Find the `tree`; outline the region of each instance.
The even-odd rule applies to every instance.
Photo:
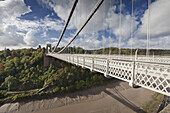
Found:
[[[13,50],[12,49],[11,55],[13,58],[17,56],[17,51]]]
[[[64,93],[65,92],[65,88],[63,87],[61,87],[61,93]]]
[[[41,45],[40,46],[39,44],[38,49],[41,49]]]
[[[5,48],[4,52],[3,50],[4,56],[5,57],[10,56],[10,50]]]
[[[39,45],[37,49],[38,52],[41,52],[41,45]]]
[[[5,84],[8,90],[8,91],[17,90],[18,88],[18,81],[15,77],[11,76],[9,76],[5,78]]]
[[[8,75],[11,74],[11,75],[15,74],[15,65],[12,59],[10,61],[6,61],[5,65],[5,69],[4,69],[7,73],[8,71]]]
[[[81,89],[84,89],[85,87],[85,81],[84,80],[80,80],[79,84]]]
[[[82,54],[84,51],[81,47],[78,47],[76,48],[78,53]]]
[[[6,56],[6,61],[8,61],[12,59],[11,55],[10,57],[9,55],[7,58]]]
[[[4,91],[0,91],[0,99],[4,98],[5,96],[5,92]]]
[[[24,56],[26,57],[22,58],[20,62],[23,64],[26,63],[27,65],[30,61],[30,57],[28,56]]]
[[[4,66],[4,65],[0,63],[0,72],[3,72],[5,67]]]
[[[2,52],[0,52],[0,62],[3,57],[4,59],[4,56]]]
[[[55,89],[53,89],[53,93],[54,93],[58,92],[60,88],[59,88],[57,85]]]
[[[17,57],[15,57],[14,60],[15,67],[18,67],[20,62],[20,59]]]

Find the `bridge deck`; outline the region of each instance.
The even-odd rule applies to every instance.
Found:
[[[170,58],[168,57],[161,58],[159,57],[148,57],[140,56],[136,60],[134,56],[129,56],[109,55],[99,55],[79,54],[47,54],[47,56],[51,56],[61,60],[87,68],[93,71],[99,72],[104,74],[105,77],[112,77],[128,82],[132,86],[136,85],[139,86],[161,93],[165,95],[170,96]]]

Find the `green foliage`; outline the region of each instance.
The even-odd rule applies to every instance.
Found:
[[[4,66],[4,65],[0,63],[0,72],[3,72],[5,67]]]
[[[10,50],[8,49],[6,49],[3,51],[4,57],[7,57],[11,55],[10,52]]]
[[[5,98],[7,96],[6,91],[0,91],[0,99]]]
[[[16,95],[12,97],[13,102],[14,101],[18,99],[17,98],[20,96],[17,94]]]
[[[54,88],[53,91],[54,93],[58,92],[60,88],[56,86],[55,90]]]
[[[63,87],[61,87],[61,93],[64,93],[65,92],[65,88]]]
[[[20,59],[18,57],[14,57],[14,61],[15,67],[18,67],[20,62]]]
[[[18,88],[18,81],[15,77],[11,76],[9,76],[5,78],[5,83],[4,81],[6,88],[7,86],[8,91],[17,90]]]
[[[2,89],[10,91],[17,91],[30,90],[40,88],[47,86],[48,86],[50,91],[45,91],[38,94],[13,94],[15,95],[7,98],[9,98],[14,101],[19,100],[17,99],[27,98],[35,96],[53,95],[66,93],[84,89],[94,86],[99,85],[109,80],[105,79],[103,75],[98,73],[92,72],[88,70],[67,63],[62,61],[58,60],[55,61],[54,65],[50,65],[47,69],[43,68],[43,54],[44,50],[40,46],[37,50],[31,49],[33,48],[29,49],[13,50],[11,51],[7,49],[2,52],[0,52],[0,89]],[[0,97],[5,98],[5,93],[0,93]],[[84,52],[83,48],[78,48],[79,53],[80,52]],[[6,53],[4,54],[6,55],[2,54],[1,53]]]
[[[159,107],[159,106],[161,103],[163,99],[163,95],[158,93],[156,93],[152,96],[152,100],[149,102],[144,106],[143,107],[144,111],[147,113],[153,113],[158,111],[157,107],[158,109]]]

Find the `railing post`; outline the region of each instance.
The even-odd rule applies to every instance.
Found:
[[[79,57],[77,55],[77,61],[76,65],[80,64],[79,63]]]
[[[86,67],[85,66],[85,57],[83,57],[83,63],[82,68]]]
[[[74,56],[72,56],[72,60],[73,62],[72,63],[74,64]]]
[[[69,60],[71,63],[71,56],[69,54]]]
[[[72,56],[70,56],[70,61],[72,64]]]
[[[136,75],[135,70],[135,66],[136,68],[135,64],[136,66],[137,56],[138,48],[135,53],[135,58],[132,64],[132,75],[130,83],[129,81],[129,86],[133,87],[133,88],[137,87],[135,84]]]
[[[91,69],[92,72],[94,69],[94,58],[92,58]]]
[[[68,54],[67,58],[67,62],[69,62],[69,58],[70,56]]]
[[[109,76],[109,60],[107,58],[106,62],[105,66],[106,64],[106,70],[104,74],[104,76],[108,78]]]

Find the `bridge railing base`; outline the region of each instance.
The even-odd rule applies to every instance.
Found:
[[[138,88],[142,86],[139,86],[131,82],[129,82],[129,86],[131,86],[133,88]]]

